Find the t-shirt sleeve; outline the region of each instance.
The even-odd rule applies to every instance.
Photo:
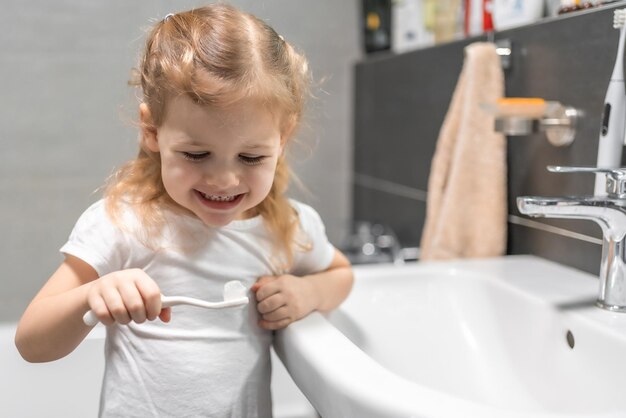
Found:
[[[300,276],[320,272],[326,270],[332,262],[335,252],[335,248],[329,241],[326,234],[324,224],[318,213],[310,206],[297,202],[292,202],[298,213],[302,236],[299,240],[303,240],[306,248],[303,250],[296,248],[293,267],[292,274]]]
[[[80,217],[76,223],[67,242],[59,249],[63,254],[75,256],[87,263],[95,269],[99,276],[123,269],[127,259],[129,246],[125,234],[112,221],[106,212],[104,201],[100,200],[87,209]]]

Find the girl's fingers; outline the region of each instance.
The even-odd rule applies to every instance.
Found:
[[[169,308],[163,308],[160,312],[158,316],[161,320],[162,321],[166,323],[170,321],[171,319],[171,308],[167,307]]]
[[[282,320],[276,321],[272,321],[260,320],[259,322],[259,326],[264,329],[269,330],[277,330],[282,329],[288,326],[292,321],[289,319],[284,319]]]
[[[90,308],[95,314],[99,321],[105,325],[110,325],[114,323],[114,320],[103,298],[99,295],[89,299],[89,304]]]
[[[271,312],[262,315],[262,318],[267,321],[273,322],[278,321],[285,319],[289,319],[289,311],[287,307],[283,306]]]
[[[118,289],[108,289],[103,292],[103,298],[109,311],[111,315],[115,321],[121,324],[128,324],[131,319],[130,315],[125,305],[121,295]]]
[[[141,294],[133,281],[128,281],[120,284],[118,289],[127,312],[132,320],[137,323],[144,323],[147,317],[145,304]]]
[[[161,294],[158,286],[142,269],[132,269],[113,273],[99,279],[92,289],[88,302],[90,307],[95,313],[99,320],[108,326],[114,321],[123,324],[128,324],[131,320],[137,323],[144,323],[146,319],[153,320],[159,317],[166,322],[170,320],[171,310],[161,310]]]
[[[153,280],[149,279],[150,280],[139,280],[136,282],[136,286],[140,294],[144,304],[146,316],[148,320],[154,320],[161,314],[161,293],[159,288]]]
[[[270,296],[260,301],[257,305],[257,309],[259,313],[264,314],[269,313],[278,309],[285,305],[286,301],[283,295],[279,293]]]
[[[278,281],[279,277],[275,276],[263,276],[250,288],[255,294],[257,300],[259,301],[264,299],[280,291],[281,288]]]

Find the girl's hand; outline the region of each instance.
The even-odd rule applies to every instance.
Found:
[[[259,322],[259,327],[270,330],[275,330],[284,328],[291,323],[300,319],[312,312],[316,305],[312,300],[313,293],[310,284],[307,280],[291,275],[283,275],[279,276],[262,276],[251,288],[252,292],[255,292],[257,301],[257,308],[262,318]]]
[[[87,299],[90,308],[104,325],[110,325],[116,322],[120,324],[127,324],[131,321],[142,323],[147,320],[153,320],[158,317],[165,322],[169,322],[171,315],[171,308],[161,308],[161,293],[157,284],[142,269],[129,269],[115,272],[102,276],[93,282],[88,292]]]

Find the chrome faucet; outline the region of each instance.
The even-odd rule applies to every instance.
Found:
[[[606,174],[606,196],[558,197],[546,197],[526,196],[517,198],[517,203],[520,213],[535,217],[579,219],[591,220],[595,222],[601,227],[603,234],[603,242],[601,263],[599,276],[600,282],[599,295],[596,304],[600,307],[611,311],[626,312],[626,168],[609,169],[586,167],[568,167],[548,166],[549,171],[559,173],[574,173],[581,172]]]

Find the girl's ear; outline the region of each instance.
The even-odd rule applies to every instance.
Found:
[[[155,152],[159,152],[159,146],[157,136],[157,131],[153,124],[152,119],[151,113],[146,103],[141,103],[139,107],[140,118],[141,128],[141,134],[142,142],[150,151]]]

